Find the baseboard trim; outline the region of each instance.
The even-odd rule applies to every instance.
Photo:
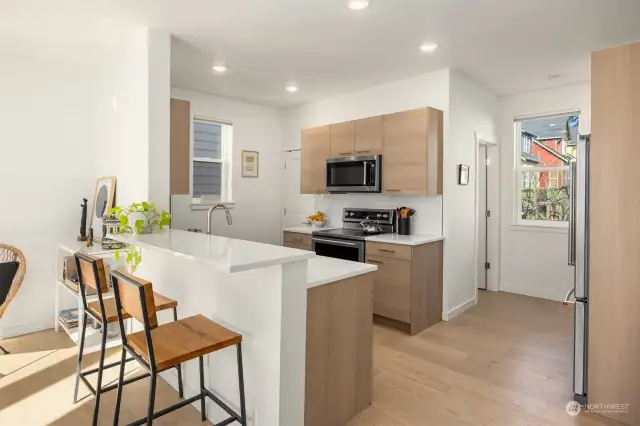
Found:
[[[50,324],[45,325],[41,322],[30,322],[32,323],[21,324],[9,326],[4,326],[0,327],[0,339],[5,339],[23,335],[41,331],[46,330],[52,328]]]
[[[447,312],[443,312],[442,317],[443,321],[449,321],[458,316],[464,312],[477,304],[477,298],[473,297],[467,301],[453,308]]]

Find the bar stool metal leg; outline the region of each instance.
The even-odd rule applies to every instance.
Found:
[[[77,403],[77,398],[81,371],[85,337],[86,329],[86,323],[84,314],[79,319],[82,323],[81,327],[80,338],[78,349],[78,354],[77,369],[75,385],[73,401],[74,404]]]
[[[5,349],[5,348],[0,345],[0,352],[1,350],[4,355],[8,355],[9,353],[9,351]]]
[[[199,359],[199,367],[200,381],[201,403],[201,419],[203,422],[206,421],[206,400],[205,402],[206,395],[204,377],[204,368],[202,355]]]
[[[120,369],[119,374],[117,392],[115,409],[114,418],[114,426],[118,426],[119,420],[119,414],[122,394],[124,383],[123,385],[124,373],[125,362],[126,356],[126,351],[124,347],[122,349]]]
[[[93,421],[92,425],[97,426],[98,421],[99,407],[100,403],[100,399],[102,392],[102,378],[104,366],[104,361],[106,349],[106,345],[108,329],[108,324],[102,324],[102,335],[100,356],[97,374],[98,373],[96,389],[95,404],[94,408]]]
[[[246,426],[246,417],[245,396],[244,381],[243,366],[242,353],[241,342],[237,346],[237,361],[239,381],[240,402],[241,416],[241,425]]]
[[[184,397],[183,387],[182,374],[182,364],[178,364],[176,367],[178,374],[178,380],[179,396],[182,400]],[[178,321],[177,311],[177,307],[174,307],[173,310],[174,317],[174,321]]]
[[[152,371],[151,374],[150,391],[148,408],[147,421],[147,426],[152,426],[154,413],[155,394],[156,390],[157,373],[154,371]]]

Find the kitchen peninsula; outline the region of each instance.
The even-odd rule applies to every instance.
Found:
[[[124,235],[110,235],[113,239],[139,247],[142,251],[142,262],[135,274],[152,282],[155,290],[178,301],[180,318],[202,314],[243,335],[245,381],[249,426],[341,426],[371,403],[373,286],[373,272],[377,269],[375,265],[318,257],[312,252],[234,239],[175,230],[162,233],[132,236]],[[238,407],[238,388],[234,351],[219,351],[205,360],[205,385],[234,408]],[[196,394],[199,380],[196,366],[187,363],[184,370],[185,398]],[[207,409],[208,418],[215,423],[224,419],[225,415],[212,403]],[[173,371],[163,373],[163,377],[173,386],[178,387]],[[170,320],[160,316],[159,321]]]

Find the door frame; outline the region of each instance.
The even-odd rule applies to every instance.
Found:
[[[487,155],[490,160],[487,171],[487,208],[491,213],[487,226],[487,244],[486,255],[490,262],[490,268],[487,272],[486,291],[500,291],[499,270],[500,270],[499,233],[500,223],[499,200],[499,146],[497,142],[481,138],[475,131],[475,189],[475,212],[474,243],[475,259],[474,284],[477,304],[479,278],[478,273],[479,261],[484,265],[485,259],[479,259],[479,248],[480,240],[478,236],[479,225],[478,220],[480,214],[478,168],[480,167],[479,148],[482,145],[487,147]]]
[[[292,154],[301,154],[301,149],[290,149],[282,152],[281,160],[282,172],[282,176],[281,183],[283,190],[283,196],[281,202],[280,216],[281,229],[286,228],[287,218],[285,213],[285,209],[287,204],[287,185],[289,184],[287,181],[286,164]],[[282,242],[283,234],[281,231],[281,244]],[[305,195],[308,197],[313,197],[313,195]]]

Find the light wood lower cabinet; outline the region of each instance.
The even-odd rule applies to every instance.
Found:
[[[299,233],[283,231],[283,246],[286,247],[304,250],[312,251],[312,236],[308,234]]]
[[[440,321],[442,317],[442,307],[443,285],[442,276],[443,254],[443,246],[441,241],[415,246],[407,246],[395,244],[367,243],[366,248],[366,262],[377,265],[379,270],[375,273],[374,302],[374,311],[376,319],[389,325],[396,326],[414,335]]]
[[[373,304],[372,299],[374,274],[370,273],[314,288],[308,290],[307,311],[305,426],[344,426],[354,416],[369,406],[372,401]]]
[[[410,261],[367,255],[366,262],[377,265],[378,269],[375,279],[374,306],[374,312],[379,315],[407,323],[411,322],[411,306],[410,302],[411,296],[411,272],[412,262]]]

